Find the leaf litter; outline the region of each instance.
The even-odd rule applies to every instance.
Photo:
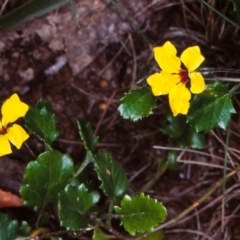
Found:
[[[128,20],[107,1],[93,0],[76,1],[76,7],[80,22],[79,28],[73,17],[71,7],[67,5],[44,16],[36,19],[12,31],[0,33],[0,82],[1,86],[0,99],[3,100],[13,92],[21,94],[24,101],[34,105],[40,97],[51,101],[57,118],[57,124],[61,134],[56,144],[58,149],[65,151],[77,160],[84,155],[84,149],[79,139],[76,121],[80,116],[91,123],[93,130],[97,127],[101,141],[96,146],[107,149],[126,170],[128,176],[134,176],[129,191],[134,194],[147,182],[150,175],[156,171],[158,158],[167,158],[168,151],[155,148],[153,146],[175,147],[172,139],[160,132],[143,137],[147,133],[156,132],[157,128],[167,124],[164,116],[168,101],[162,100],[152,116],[135,123],[122,119],[117,112],[119,100],[130,88],[134,69],[137,69],[136,82],[153,72],[156,67],[151,59],[150,47],[142,41],[141,37],[132,27]],[[179,49],[195,44],[200,45],[207,62],[207,66],[223,68],[238,68],[240,51],[236,44],[239,38],[239,31],[213,13],[200,2],[192,1],[132,1],[122,0],[117,2],[134,20],[153,46],[160,45],[167,40],[173,41]],[[186,162],[174,171],[167,171],[152,187],[151,196],[161,200],[166,207],[170,219],[180,213],[204,194],[209,187],[222,177],[222,170],[213,166],[223,166],[225,132],[218,128],[207,136],[208,149],[198,152],[180,150],[178,157]],[[216,191],[199,207],[179,222],[165,230],[166,239],[213,239],[222,239],[222,222],[221,191]],[[5,169],[6,174],[1,174],[0,188],[7,191],[17,192],[22,180],[22,174],[13,179],[14,172],[22,173],[24,166],[33,156],[24,148],[24,157],[18,152],[3,158],[0,162],[0,169]],[[225,239],[240,239],[238,223],[239,174],[232,178],[227,187],[224,233]],[[239,118],[237,114],[232,118],[228,168],[232,168],[239,164]],[[42,151],[44,146],[33,138],[28,144],[37,156]],[[231,4],[223,3],[215,6],[224,13],[231,10]],[[117,92],[104,110],[100,107],[108,103],[113,91]],[[236,110],[239,111],[240,102],[237,95],[235,101]],[[8,10],[15,5],[9,1]],[[54,65],[58,70],[49,71]],[[198,161],[198,166],[191,162]],[[11,162],[9,169],[6,163]],[[231,73],[223,74],[231,77]],[[189,160],[192,164],[185,164]]]

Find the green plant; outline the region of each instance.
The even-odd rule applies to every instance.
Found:
[[[226,143],[223,176],[223,178],[219,180],[199,199],[177,216],[156,228],[155,232],[180,220],[201,203],[221,185],[223,190],[223,197],[225,197],[226,185],[226,181],[233,172],[238,172],[240,168],[239,165],[231,174],[226,174],[227,150],[229,138],[228,126],[231,119],[232,114],[236,112],[233,106],[232,99],[240,85],[236,85],[229,90],[229,85],[216,80],[214,83],[205,83],[205,72],[200,70],[196,70],[205,59],[202,55],[198,46],[189,47],[181,54],[180,59],[177,55],[177,51],[171,42],[167,41],[164,45],[153,49],[155,59],[160,67],[160,71],[149,76],[146,80],[149,86],[143,86],[131,90],[122,97],[118,110],[123,118],[133,121],[136,121],[153,114],[153,110],[157,107],[157,97],[167,94],[171,111],[166,116],[168,124],[160,127],[160,131],[169,135],[176,140],[177,144],[182,147],[205,148],[204,134],[209,133],[213,128],[218,127],[228,131]],[[167,161],[162,158],[160,162],[161,170],[157,172],[143,189],[152,185],[162,174],[167,169],[175,168],[177,162],[174,156]],[[191,93],[196,94],[191,97]],[[215,70],[212,68],[210,72]]]
[[[108,152],[101,150],[96,151],[97,137],[93,135],[90,124],[79,118],[78,125],[80,138],[86,150],[86,155],[84,161],[78,166],[74,166],[74,163],[70,156],[57,150],[52,147],[52,143],[57,139],[59,133],[56,127],[56,120],[49,101],[39,100],[36,106],[28,107],[25,103],[21,102],[16,93],[3,104],[2,110],[4,119],[11,118],[10,114],[19,117],[24,116],[25,123],[29,133],[38,137],[45,145],[45,151],[40,154],[37,158],[29,162],[25,170],[24,177],[25,181],[20,190],[25,205],[30,206],[35,210],[37,215],[35,226],[31,226],[31,229],[42,229],[42,232],[46,232],[46,228],[41,228],[50,222],[50,214],[48,211],[48,206],[51,202],[57,204],[59,220],[61,226],[67,230],[40,235],[38,239],[42,239],[53,236],[60,235],[64,233],[82,235],[86,231],[93,231],[94,239],[99,239],[99,235],[103,234],[100,228],[122,239],[128,239],[127,235],[120,234],[112,225],[112,219],[117,219],[120,225],[122,223],[126,231],[133,236],[137,234],[152,231],[154,227],[160,224],[165,220],[167,213],[166,209],[162,204],[142,193],[138,195],[131,197],[126,194],[129,184],[125,171],[120,165]],[[20,237],[29,236],[30,227],[26,224],[20,227],[15,220],[9,220],[6,215],[1,215],[0,235],[4,237],[0,239],[12,239],[16,237]],[[83,174],[89,164],[93,164],[93,171],[95,171],[101,184],[96,186],[89,184],[90,180]],[[13,143],[12,138],[6,137],[10,134],[5,131],[4,124],[0,133],[1,155],[10,153],[1,140],[4,139]],[[22,129],[21,132],[16,131],[12,135],[22,143],[27,139],[21,135]],[[21,113],[15,113],[13,109],[13,104],[16,109],[22,109]],[[105,194],[106,199],[104,204],[99,202]],[[20,231],[23,226],[26,231]],[[19,108],[15,107],[17,103]],[[35,237],[32,233],[31,237]]]

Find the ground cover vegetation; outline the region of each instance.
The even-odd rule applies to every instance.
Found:
[[[239,53],[240,7],[238,1],[173,0],[111,1],[96,0],[91,1],[44,0],[38,5],[35,0],[27,1],[4,0],[0,4],[0,82],[1,86],[0,157],[0,239],[6,240],[19,239],[31,240],[42,239],[93,239],[97,240],[118,239],[200,239],[240,240],[239,223],[239,111],[239,88],[240,84]]]

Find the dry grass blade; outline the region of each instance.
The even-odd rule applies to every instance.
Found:
[[[207,190],[205,194],[196,201],[190,206],[182,212],[177,216],[163,224],[154,229],[154,232],[167,227],[171,226],[176,223],[177,223],[181,220],[197,207],[201,204],[214,192],[221,186],[225,180],[225,178],[221,178]],[[236,174],[236,173],[240,171],[240,165],[237,167],[232,171],[226,175],[226,180],[227,180]],[[142,238],[138,238],[136,239],[140,239]],[[147,235],[146,233],[145,236]]]
[[[1,16],[5,9],[9,1],[10,0],[5,0],[1,6],[0,15]]]

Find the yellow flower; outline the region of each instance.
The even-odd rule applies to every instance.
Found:
[[[190,106],[191,93],[198,94],[204,91],[205,85],[204,79],[201,73],[195,71],[205,59],[201,54],[199,47],[197,46],[190,47],[183,51],[180,58],[176,56],[177,52],[176,48],[171,42],[167,41],[162,47],[155,47],[153,50],[155,59],[162,70],[160,73],[155,73],[147,78],[147,83],[151,86],[153,94],[156,96],[164,95],[165,94],[169,94],[169,98],[170,106],[174,116],[178,115],[180,113],[186,115]],[[181,68],[181,61],[186,68],[186,69]],[[186,86],[190,81],[190,91]]]
[[[7,154],[12,153],[10,142],[14,145],[19,149],[20,149],[23,143],[23,142],[27,140],[29,136],[22,127],[17,124],[15,124],[9,125],[9,124],[14,122],[20,117],[26,116],[25,115],[27,111],[28,111],[29,107],[28,105],[20,101],[20,100],[17,94],[13,94],[12,96],[3,103],[1,111],[2,117],[0,121],[0,156],[6,155]]]

